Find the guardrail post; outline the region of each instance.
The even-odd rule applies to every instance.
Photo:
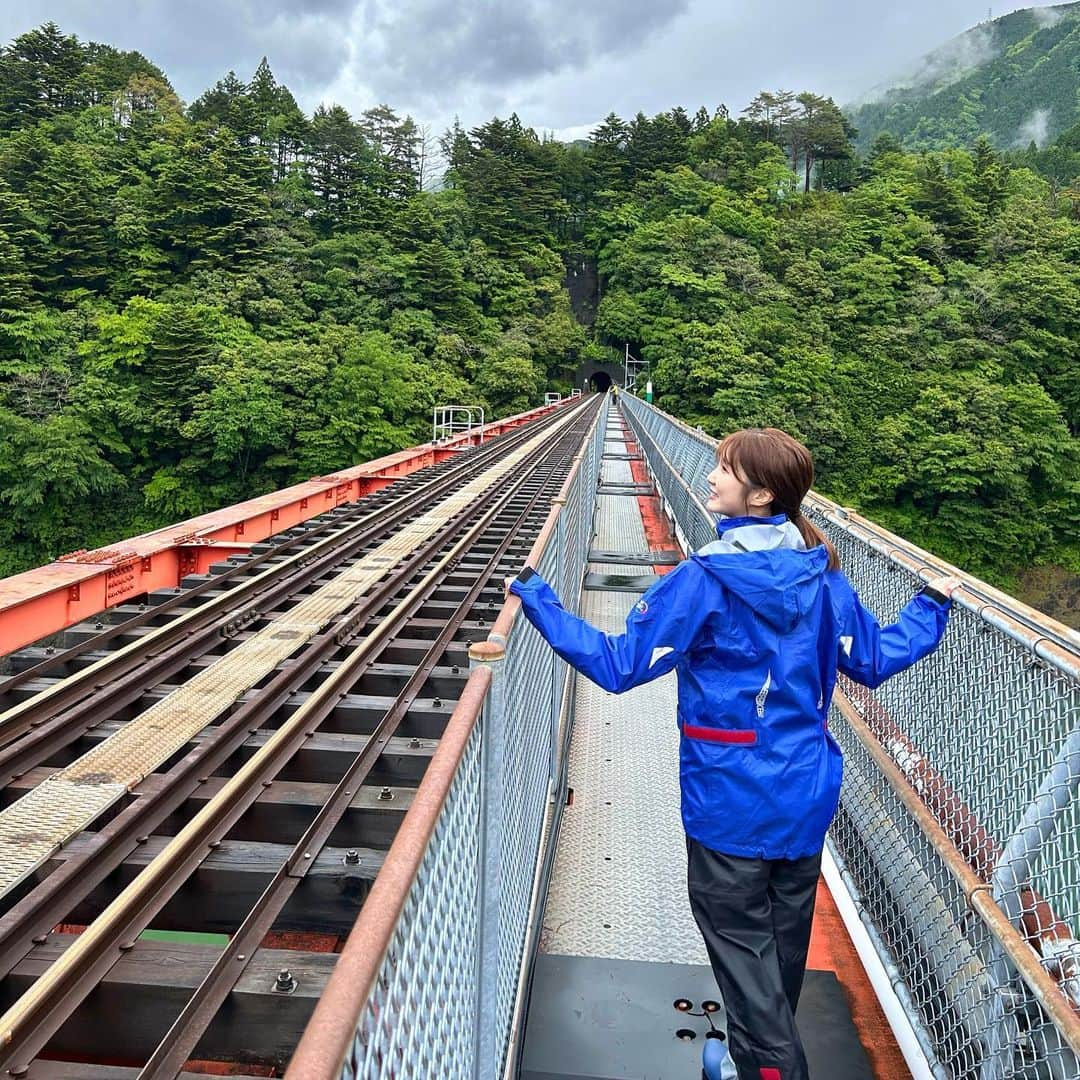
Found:
[[[469,646],[470,668],[485,665],[491,669],[492,678],[481,716],[481,793],[480,806],[477,940],[475,1054],[472,1076],[476,1080],[495,1080],[501,1058],[499,1042],[498,977],[500,961],[500,934],[504,886],[503,838],[505,833],[505,805],[504,790],[506,735],[505,641],[493,634],[486,640]]]

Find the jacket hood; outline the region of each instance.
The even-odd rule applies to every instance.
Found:
[[[717,527],[720,538],[698,550],[691,557],[727,590],[736,595],[767,623],[779,632],[788,632],[814,606],[823,583],[828,563],[828,553],[823,545],[808,550],[798,528],[783,515],[766,519],[722,519]]]

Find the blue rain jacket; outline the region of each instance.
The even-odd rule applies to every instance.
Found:
[[[562,658],[604,689],[618,694],[673,670],[677,671],[682,817],[687,835],[709,848],[729,855],[790,860],[818,853],[837,806],[842,776],[842,754],[826,723],[837,670],[872,688],[934,650],[943,635],[951,600],[925,591],[915,596],[892,625],[883,628],[863,606],[842,572],[828,570],[825,547],[806,548],[797,527],[781,515],[771,518],[728,518],[717,524],[720,539],[704,547],[654,584],[629,613],[623,635],[607,635],[565,610],[548,584],[531,570],[523,571],[510,590],[521,598],[525,615]]]

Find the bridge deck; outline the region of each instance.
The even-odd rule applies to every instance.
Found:
[[[568,769],[572,800],[564,811],[547,902],[533,988],[522,1071],[523,1080],[580,1077],[695,1076],[709,1019],[674,1011],[675,998],[688,998],[700,1014],[702,1001],[720,998],[687,900],[685,847],[679,812],[678,735],[675,723],[676,684],[673,674],[617,697],[578,675]],[[813,1074],[841,1079],[872,1076],[894,1078],[909,1074],[827,889],[821,881],[806,990],[798,1016]],[[661,533],[654,503],[636,491],[645,476],[615,412],[609,420],[595,520],[594,551],[627,553],[627,563],[590,562],[581,613],[599,628],[618,634],[643,585],[642,574],[668,572],[675,541]],[[650,567],[641,556],[655,551],[657,561]],[[723,1028],[722,1009],[711,1020]]]

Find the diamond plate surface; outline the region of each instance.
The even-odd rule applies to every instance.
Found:
[[[595,546],[608,551],[642,552],[649,549],[636,499],[622,496],[599,496],[596,501],[595,532]]]
[[[53,777],[45,781],[4,811],[4,827],[0,836],[0,895],[15,886],[60,847],[63,840],[78,831],[127,791],[124,785],[108,781],[105,777],[98,780],[87,778],[78,783]]]
[[[635,482],[629,462],[624,460],[614,460],[606,459],[601,461],[601,479],[602,483],[623,484],[631,484]]]
[[[661,962],[708,963],[704,947],[691,915],[687,898],[685,842],[679,813],[678,736],[675,720],[676,677],[669,675],[620,696],[605,692],[583,677],[577,676],[575,722],[570,751],[569,780],[575,802],[564,810],[541,947],[547,952]],[[588,592],[584,602],[584,617],[603,630],[618,633],[637,596],[624,593]]]
[[[540,948],[545,952],[659,962],[707,963],[707,956],[687,900],[685,840],[680,817],[675,676],[671,674],[620,696],[609,693],[577,675],[574,726],[567,769],[575,801],[564,809]],[[603,550],[641,552],[649,548],[636,498],[602,495],[597,499],[594,546]],[[621,632],[628,612],[639,598],[635,593],[586,591],[581,614],[594,625],[613,634]],[[627,483],[632,479],[629,461],[604,460],[604,480]],[[641,574],[641,565],[593,564],[589,568],[610,574]],[[605,452],[624,452],[621,435],[617,443],[605,442]]]
[[[572,415],[543,431],[420,516],[261,630],[43,783],[0,813],[0,896],[38,867],[53,851],[93,822],[101,813],[163,763],[333,619],[356,603],[369,588],[420,544],[426,541],[512,470],[542,442],[573,419]]]

